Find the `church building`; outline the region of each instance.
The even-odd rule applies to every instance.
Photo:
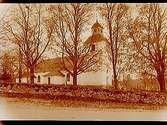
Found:
[[[110,63],[108,59],[106,50],[107,44],[106,46],[107,40],[103,34],[103,28],[101,24],[97,21],[96,21],[91,28],[92,34],[85,42],[87,44],[91,45],[91,50],[92,52],[98,50],[102,51],[101,52],[99,56],[100,56],[100,68],[96,71],[90,71],[82,73],[77,76],[78,85],[104,85],[104,86],[113,84],[112,83],[111,73],[110,64]],[[71,75],[62,68],[61,59],[60,57],[56,57],[58,58],[49,59],[45,60],[38,64],[38,65],[35,71],[35,83],[42,84],[70,84],[74,83],[72,81],[73,79]],[[28,76],[27,75],[23,76],[22,81],[23,83],[27,83],[29,80],[30,79],[26,78]],[[17,77],[16,80],[17,83],[19,81]]]

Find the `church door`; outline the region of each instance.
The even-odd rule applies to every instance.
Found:
[[[48,84],[50,84],[50,80],[51,81],[49,76],[48,79]]]

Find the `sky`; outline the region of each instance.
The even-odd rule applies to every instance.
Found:
[[[3,3],[0,3],[0,21],[5,15],[6,14],[11,10],[9,9],[11,9],[16,5],[18,4]],[[1,41],[0,48],[0,56],[3,52],[4,51],[5,51],[9,49],[9,44],[6,44],[6,42],[2,43]],[[91,25],[93,25],[93,22],[94,24],[97,19],[98,18],[99,23],[103,23],[103,19],[99,18],[99,16],[97,12],[94,13],[94,18],[92,18],[92,24],[90,24],[90,28],[89,26],[90,29]],[[85,35],[85,37],[89,37],[91,34],[91,28]],[[136,5],[132,3],[128,5],[134,6]]]
[[[2,19],[12,6],[12,4],[2,3],[0,3],[0,19]],[[4,50],[7,50],[7,45],[3,43],[3,45],[1,42],[0,47],[0,56],[2,54]],[[14,5],[14,4],[13,3],[13,5]]]
[[[0,21],[5,15],[6,14],[11,10],[9,9],[11,9],[17,5],[18,4],[15,4],[11,3],[13,4],[7,3],[0,3]],[[95,12],[93,16],[94,16],[92,19],[92,25],[91,23],[89,27],[90,29],[93,24],[98,18],[99,23],[103,24],[104,22],[104,20],[100,17],[96,11],[95,9]],[[3,51],[8,49],[9,48],[9,44],[6,44],[6,42],[3,43],[3,45],[1,41],[0,48],[0,56],[3,52]],[[131,15],[136,16],[135,9],[136,9],[136,5],[138,5],[141,3],[127,3],[133,10],[134,13]],[[91,34],[91,28],[89,31],[85,33],[85,38],[90,36]],[[167,7],[167,3],[163,3],[163,4],[160,5],[162,6]],[[46,6],[46,3],[45,4]]]
[[[0,18],[4,16],[4,14],[6,14],[11,7],[17,4],[2,3],[0,3]]]

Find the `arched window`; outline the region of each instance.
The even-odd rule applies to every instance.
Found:
[[[41,80],[40,75],[38,75],[38,79],[37,82],[38,82],[42,81],[40,80],[40,78]]]

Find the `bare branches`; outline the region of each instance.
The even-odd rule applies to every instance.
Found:
[[[161,91],[165,91],[164,75],[166,68],[166,61],[165,57],[166,53],[165,49],[166,47],[166,37],[167,33],[166,26],[166,19],[167,19],[165,15],[166,11],[166,9],[161,8],[159,4],[145,4],[140,8],[139,15],[133,23],[131,27],[130,33],[129,33],[131,38],[133,41],[138,53],[148,61],[144,62],[148,65],[149,65],[149,67],[145,67],[145,72],[148,72],[145,74],[151,74],[156,77],[159,82],[161,90]],[[147,69],[152,69],[152,71],[151,72]]]
[[[123,71],[120,69],[122,64],[117,65],[122,61],[120,61],[122,57],[121,53],[123,45],[123,42],[127,41],[127,37],[128,38],[126,34],[127,34],[126,29],[127,20],[128,12],[129,7],[125,4],[116,4],[108,3],[103,5],[99,8],[100,10],[101,15],[105,18],[107,26],[108,34],[108,43],[107,43],[109,48],[107,50],[108,55],[110,62],[111,60],[113,72],[114,77],[115,89],[119,88],[117,87],[118,75],[120,75],[120,71]]]
[[[44,53],[51,42],[52,40],[52,35],[54,31],[54,27],[50,26],[49,22],[45,21],[44,23],[44,17],[42,13],[42,9],[45,9],[40,6],[30,5],[23,5],[19,4],[17,11],[17,15],[11,15],[11,19],[12,18],[14,17],[14,21],[8,22],[5,28],[5,29],[7,33],[7,38],[18,46],[23,54],[23,63],[31,70],[35,70],[34,69],[38,62],[41,58],[43,54]],[[32,76],[34,76],[34,71],[32,71],[31,77]],[[31,82],[33,83],[33,77]]]
[[[95,57],[99,54],[95,53],[90,55],[90,46],[86,45],[83,40],[82,41],[81,35],[85,26],[90,18],[91,12],[91,8],[90,4],[85,4],[73,3],[71,4],[67,4],[63,5],[59,4],[58,6],[51,6],[50,9],[52,16],[51,15],[52,20],[56,20],[55,25],[55,29],[56,35],[55,33],[56,41],[56,46],[58,50],[61,54],[64,67],[64,69],[70,73],[73,77],[73,84],[76,85],[77,83],[77,76],[81,73],[85,72],[95,65],[96,63]]]

